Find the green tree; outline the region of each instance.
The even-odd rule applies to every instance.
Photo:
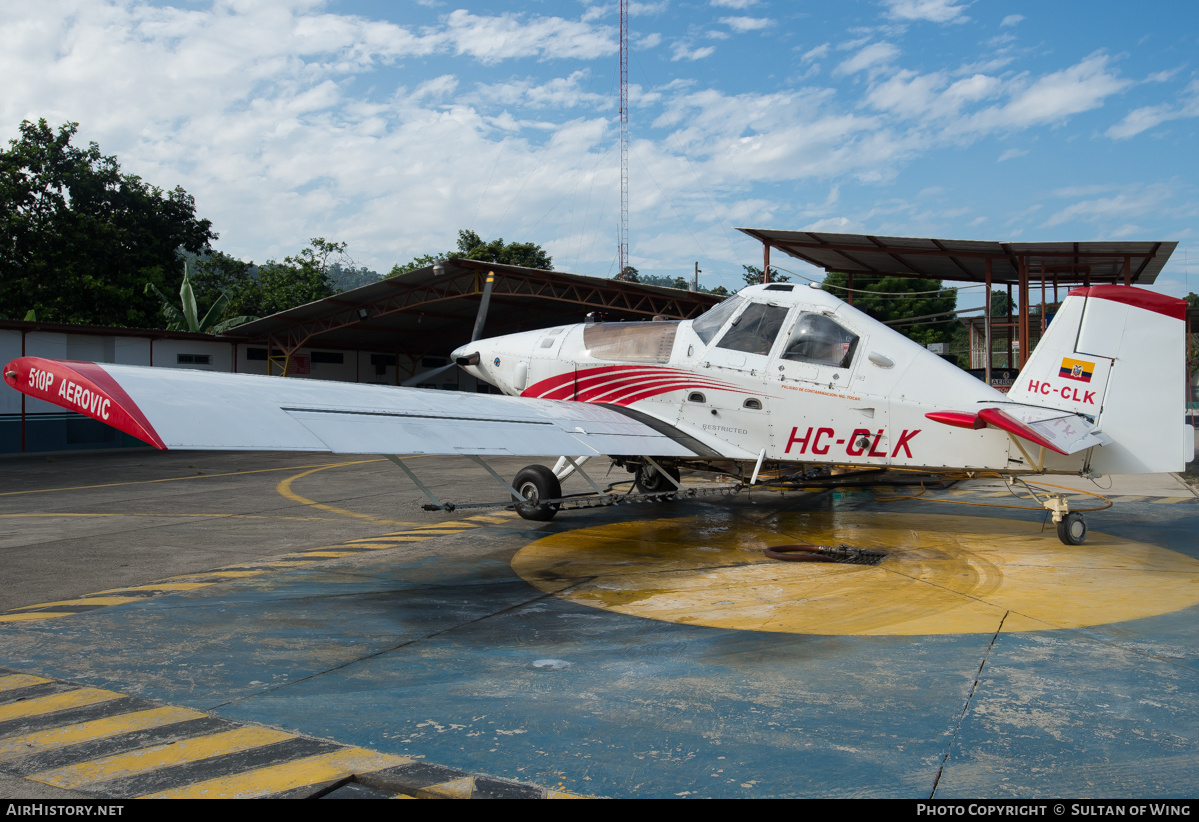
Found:
[[[395,276],[417,269],[433,265],[439,257],[446,259],[467,259],[553,271],[552,258],[536,243],[505,243],[502,238],[485,243],[473,230],[464,229],[459,231],[456,249],[440,255],[428,254],[420,255],[407,263],[394,266],[387,276]]]
[[[323,299],[335,293],[330,275],[330,266],[345,255],[346,243],[331,242],[319,237],[311,239],[310,245],[294,256],[286,256],[282,263],[271,260],[257,267],[256,276],[252,283],[247,283],[231,302],[231,309],[239,313],[265,316],[287,310],[293,307]]]
[[[948,314],[956,308],[957,293],[955,289],[942,289],[940,280],[874,275],[856,275],[854,283],[854,307],[883,322],[895,323],[895,329],[921,345],[939,342],[951,342],[957,323],[953,316]],[[823,282],[824,289],[844,299],[848,288],[848,274],[834,272],[828,274]],[[900,323],[896,321],[928,317],[911,323]]]
[[[638,283],[642,282],[640,272],[634,267],[628,264],[616,278],[628,282]]]
[[[257,268],[252,262],[243,261],[221,251],[212,251],[199,255],[184,254],[184,258],[189,265],[189,278],[197,303],[203,305],[212,305],[223,295],[227,294],[231,302],[245,289],[255,287]]]
[[[743,265],[743,278],[747,286],[752,285],[761,284],[764,282],[762,269],[751,265]],[[771,266],[770,273],[771,282],[788,282],[790,278],[782,274],[776,269]]]
[[[157,324],[159,307],[153,295],[144,294],[146,282],[171,291],[181,283],[177,254],[180,248],[193,252],[205,250],[216,237],[208,220],[196,219],[194,199],[179,187],[165,192],[134,175],[122,173],[115,157],[103,155],[95,142],[83,149],[70,144],[79,124],[67,123],[54,132],[45,120],[20,124],[20,138],[10,141],[8,151],[0,151],[0,312],[23,315],[32,308],[42,320],[144,328]]]
[[[1003,316],[1007,316],[1009,309],[1009,303],[1012,311],[1016,310],[1014,302],[1009,300],[1006,290],[998,289],[992,289],[991,294],[991,308],[990,313],[992,317]]]

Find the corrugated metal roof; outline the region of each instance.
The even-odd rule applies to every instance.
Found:
[[[830,272],[917,276],[941,280],[985,282],[987,261],[991,263],[991,281],[995,284],[1018,284],[1020,262],[1025,260],[1031,281],[1056,277],[1061,284],[1102,283],[1124,283],[1125,259],[1129,263],[1131,283],[1142,285],[1153,283],[1178,243],[1169,241],[1001,242],[742,228],[738,229],[769,246]]]
[[[587,313],[599,310],[610,319],[648,319],[657,314],[681,318],[697,316],[721,298],[707,294],[555,271],[548,271],[476,261],[445,260],[440,274],[431,265],[232,328],[227,335],[260,341],[270,337],[288,350],[304,345],[389,351],[443,356],[469,339],[479,308],[484,277],[494,270],[496,278],[483,336],[491,336],[582,321]]]

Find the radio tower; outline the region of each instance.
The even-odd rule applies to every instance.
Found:
[[[628,38],[628,0],[619,0],[620,14],[620,141],[621,169],[621,204],[618,261],[618,278],[623,281],[628,263]]]

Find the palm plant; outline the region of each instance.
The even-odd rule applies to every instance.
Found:
[[[221,295],[200,319],[198,307],[190,280],[190,273],[185,260],[183,280],[179,291],[181,306],[177,306],[152,283],[146,283],[145,294],[154,294],[160,299],[163,317],[168,321],[167,330],[201,333],[219,334],[235,326],[258,319],[252,316],[241,316],[220,320],[230,302],[231,296],[227,291],[222,291]]]

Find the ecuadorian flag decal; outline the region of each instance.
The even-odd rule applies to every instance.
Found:
[[[1095,365],[1093,362],[1085,361],[1067,357],[1062,359],[1062,364],[1059,373],[1059,377],[1085,382],[1090,382],[1094,371]]]

